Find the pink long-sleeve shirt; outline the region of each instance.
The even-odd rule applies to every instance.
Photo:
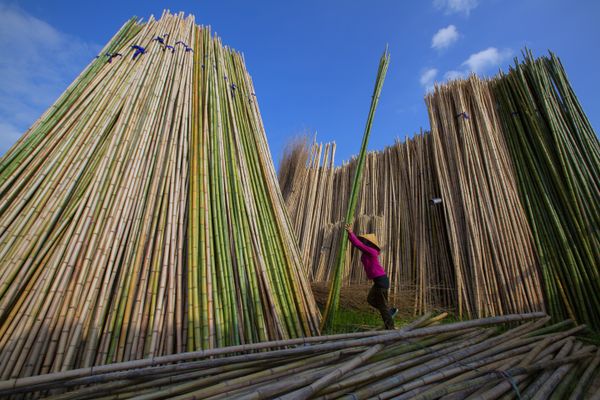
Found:
[[[349,239],[353,246],[359,249],[362,253],[361,257],[361,261],[365,270],[367,277],[372,280],[378,277],[386,275],[386,274],[378,259],[380,252],[376,249],[366,245],[362,242],[360,240],[353,232],[348,232]]]

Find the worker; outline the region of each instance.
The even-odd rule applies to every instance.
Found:
[[[381,249],[375,234],[354,235],[350,224],[345,224],[345,230],[347,231],[349,240],[353,246],[357,248],[362,252],[361,261],[365,270],[368,279],[373,280],[373,285],[368,294],[367,301],[370,305],[379,311],[385,324],[385,328],[390,330],[394,329],[394,318],[398,311],[397,308],[389,308],[388,303],[388,295],[390,284],[389,279],[379,261],[378,257],[380,253]]]

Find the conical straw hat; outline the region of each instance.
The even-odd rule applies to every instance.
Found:
[[[380,250],[381,250],[378,240],[375,234],[371,233],[367,233],[367,234],[358,235],[359,238],[362,238],[368,241],[374,245]]]

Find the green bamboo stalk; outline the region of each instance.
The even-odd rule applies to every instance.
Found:
[[[349,224],[353,222],[358,194],[360,188],[363,168],[366,155],[368,142],[373,121],[379,98],[388,67],[390,58],[387,46],[380,60],[370,108],[358,158],[356,170],[350,194],[350,199],[346,213],[345,223]],[[332,328],[339,303],[339,298],[343,273],[345,264],[347,241],[345,238],[340,241],[340,245],[336,257],[336,261],[333,270],[333,277],[330,284],[328,297],[321,323],[321,330],[327,332]]]

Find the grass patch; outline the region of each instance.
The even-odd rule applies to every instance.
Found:
[[[338,310],[330,332],[331,334],[348,333],[372,330],[384,330],[384,325],[383,320],[378,312],[374,310],[370,311],[357,310],[353,309],[340,308]],[[399,313],[394,320],[396,328],[399,328],[417,319],[417,317],[401,315]],[[447,322],[455,322],[455,320],[453,319]]]
[[[331,334],[365,331],[370,330],[383,329],[383,322],[379,314],[375,312],[370,312],[351,309],[346,309],[340,308],[337,312],[331,328]]]
[[[588,343],[598,346],[600,346],[600,332],[594,331],[589,328],[581,335],[583,340]]]
[[[347,333],[372,330],[384,330],[384,324],[378,311],[377,311],[367,303],[367,296],[372,284],[366,284],[358,285],[354,285],[342,287],[340,295],[340,305],[330,331],[327,333]],[[413,315],[414,309],[414,292],[405,291],[390,295],[389,306],[398,308],[399,312],[395,319],[395,326],[399,328],[413,321],[418,318]],[[323,282],[317,283],[312,282],[311,286],[316,302],[322,312],[326,303],[329,291],[329,285]],[[439,322],[444,324],[461,321],[449,310],[437,310],[433,312],[433,315],[438,315],[444,311],[448,311],[449,315],[445,319]]]

